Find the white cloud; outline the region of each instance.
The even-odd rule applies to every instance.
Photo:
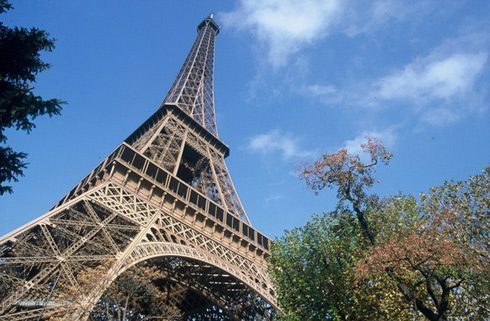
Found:
[[[423,123],[440,126],[449,124],[464,118],[466,114],[485,109],[488,92],[482,85],[482,76],[487,68],[490,39],[487,32],[481,30],[488,30],[488,23],[479,23],[472,27],[470,22],[455,37],[446,39],[437,47],[388,72],[369,78],[355,77],[350,70],[346,70],[346,75],[350,75],[348,79],[340,79],[338,83],[330,82],[325,84],[313,82],[305,85],[303,78],[295,74],[293,82],[294,90],[330,106],[370,107],[374,110],[396,108],[413,116]],[[222,13],[221,18],[227,28],[250,32],[267,51],[266,60],[275,67],[288,66],[287,70],[294,70],[294,61],[300,60],[307,61],[307,56],[298,54],[306,48],[333,34],[351,36],[375,32],[394,22],[410,21],[411,26],[416,27],[417,22],[426,21],[428,15],[434,12],[449,14],[457,14],[458,4],[447,4],[442,8],[432,1],[420,0],[408,2],[400,0],[374,0],[370,2],[358,0],[240,0],[236,9],[227,13]],[[280,95],[281,90],[271,86],[267,88],[268,94]],[[263,78],[257,78],[258,88],[264,88]],[[262,74],[269,75],[269,70]]]
[[[326,85],[312,84],[314,85],[307,85],[300,88],[300,92],[305,95],[318,99],[323,103],[327,105],[337,105],[345,102],[348,98],[344,92],[336,87],[328,84]]]
[[[432,125],[437,126],[444,126],[455,122],[461,119],[462,117],[461,113],[459,113],[448,108],[436,108],[434,109],[425,111],[421,117],[422,122]]]
[[[252,138],[246,148],[251,151],[264,154],[268,154],[276,152],[280,152],[282,159],[299,158],[304,158],[313,156],[316,152],[303,149],[299,146],[299,140],[287,134],[285,134],[277,130],[274,130],[267,133],[257,135]]]
[[[264,202],[267,204],[271,203],[276,202],[285,198],[284,195],[274,194],[272,194],[265,198]]]
[[[275,68],[285,65],[289,56],[298,51],[305,45],[328,34],[329,28],[337,23],[341,9],[341,0],[304,0],[300,1],[292,0],[241,0],[239,8],[235,11],[223,14],[224,24],[241,29],[250,28],[256,35],[268,48],[268,60]]]
[[[401,21],[408,18],[420,17],[432,10],[431,6],[424,1],[409,1],[390,0],[360,1],[352,0],[348,2],[350,7],[345,12],[345,17],[343,17],[343,27],[342,32],[349,36],[355,36],[359,34],[374,32],[387,23],[395,21]]]
[[[482,71],[485,65],[487,58],[487,54],[482,52],[475,53],[458,53],[436,58],[431,57],[426,61],[416,61],[404,67],[403,69],[381,79],[377,83],[374,94],[377,98],[386,99],[403,99],[410,100],[416,103],[425,103],[431,100],[438,99],[448,100],[456,96],[466,93],[473,85],[478,76]]]
[[[337,106],[366,107],[374,109],[399,108],[401,113],[408,106],[408,111],[417,116],[423,123],[431,125],[442,126],[458,121],[466,115],[482,109],[482,96],[486,94],[480,90],[478,86],[487,65],[488,55],[483,49],[463,52],[453,46],[449,49],[443,46],[433,50],[426,56],[417,58],[408,64],[384,76],[372,79],[363,79],[357,83],[341,87],[336,87],[331,84],[312,84],[301,87],[300,93],[316,99],[328,106]]]
[[[299,52],[305,47],[334,33],[352,36],[377,30],[381,26],[391,21],[399,21],[429,10],[423,1],[415,1],[408,4],[399,0],[377,0],[368,2],[360,0],[255,0],[240,0],[238,8],[232,12],[221,13],[221,17],[225,26],[243,31],[251,31],[267,49],[268,62],[275,68],[285,66],[291,56]]]
[[[367,137],[372,137],[380,139],[384,146],[389,149],[393,147],[396,141],[396,134],[393,128],[382,131],[364,131],[354,138],[349,140],[346,140],[342,148],[345,148],[349,153],[354,154],[358,154],[362,155],[363,153],[361,148],[361,144],[367,142]]]

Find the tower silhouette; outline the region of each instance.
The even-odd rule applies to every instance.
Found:
[[[83,179],[47,213],[0,239],[0,320],[40,320],[52,318],[75,320],[98,319],[93,314],[94,307],[105,304],[101,298],[114,281],[129,271],[145,266],[155,267],[166,276],[157,281],[166,294],[161,303],[179,313],[167,319],[200,320],[208,319],[237,320],[271,320],[276,312],[274,292],[267,270],[270,240],[253,228],[238,196],[225,163],[230,150],[218,137],[214,105],[214,42],[220,28],[210,15],[198,25],[196,39],[168,94],[157,110],[99,165]],[[93,276],[88,283],[82,279],[88,275]]]

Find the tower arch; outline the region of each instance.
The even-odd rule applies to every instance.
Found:
[[[98,294],[91,294],[91,307],[85,304],[83,313],[77,316],[82,319],[88,318],[89,314],[96,306],[101,304],[101,298],[107,290],[124,274],[134,269],[140,269],[144,266],[154,268],[167,277],[166,283],[162,284],[161,280],[157,280],[160,285],[172,290],[168,292],[171,298],[171,304],[180,312],[182,317],[193,317],[210,313],[217,314],[219,310],[221,315],[232,320],[239,320],[253,317],[254,320],[273,320],[276,308],[273,303],[258,295],[259,291],[258,284],[249,278],[239,274],[235,269],[231,269],[229,265],[212,258],[192,247],[168,242],[143,242],[135,249],[133,254],[127,257],[117,270],[105,274],[101,281],[101,286],[97,288]],[[172,293],[173,289],[179,294]]]

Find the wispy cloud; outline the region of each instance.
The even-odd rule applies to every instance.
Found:
[[[284,199],[284,195],[274,194],[272,194],[265,198],[264,202],[267,204],[279,201],[282,199]]]
[[[352,36],[367,32],[371,32],[388,22],[401,20],[422,10],[427,10],[426,6],[422,5],[425,1],[416,1],[409,4],[399,0],[379,0],[368,2],[357,0],[344,1],[338,0],[241,0],[237,8],[233,11],[220,14],[225,26],[243,31],[251,31],[267,49],[268,62],[275,68],[285,66],[289,58],[311,44],[334,33]]]
[[[463,118],[463,112],[460,110],[453,110],[449,108],[440,107],[440,108],[429,109],[424,112],[421,116],[421,122],[436,126],[444,126],[458,121]]]
[[[374,32],[389,23],[403,21],[409,19],[413,20],[421,18],[430,13],[435,9],[440,9],[439,7],[428,1],[421,0],[415,1],[387,0],[378,0],[370,1],[353,0],[348,1],[349,7],[344,12],[343,23],[341,31],[348,36],[355,36],[361,34]]]
[[[411,112],[418,116],[421,122],[431,125],[444,126],[462,119],[465,115],[481,109],[480,97],[486,93],[478,91],[478,84],[484,73],[488,60],[488,53],[483,49],[473,49],[465,52],[460,49],[435,48],[428,55],[416,58],[411,62],[383,76],[372,79],[362,79],[357,83],[342,87],[337,87],[331,84],[315,84],[305,85],[301,87],[302,94],[310,96],[329,106],[345,106],[376,109],[397,108],[405,108],[405,111]]]
[[[399,100],[419,105],[424,105],[435,100],[448,101],[471,92],[475,83],[484,70],[489,55],[483,51],[463,52],[439,54],[430,54],[425,57],[417,58],[412,62],[377,79],[365,79],[356,84],[360,88],[338,88],[331,84],[310,84],[302,87],[302,92],[319,99],[328,104],[346,104],[351,105],[355,104],[376,107],[386,101]]]
[[[385,147],[389,149],[394,147],[397,138],[396,133],[394,128],[392,128],[381,131],[372,130],[374,131],[364,131],[352,139],[346,140],[342,148],[345,148],[349,153],[354,154],[362,154],[363,152],[361,148],[361,144],[365,143],[367,141],[367,137],[372,137],[380,139]]]
[[[306,82],[304,77],[287,77],[287,72],[279,73],[291,82],[290,87],[329,106],[370,107],[375,111],[395,108],[415,118],[419,124],[438,126],[443,126],[459,121],[469,114],[485,110],[488,91],[482,83],[488,64],[490,37],[484,30],[488,30],[489,22],[470,22],[459,28],[458,34],[450,38],[443,39],[438,47],[426,49],[415,57],[369,78],[363,78],[363,70],[345,70],[349,78],[331,80],[326,83],[312,81]],[[295,70],[295,61],[302,60],[307,67],[307,55],[300,54],[304,49],[314,45],[333,34],[351,37],[383,31],[388,24],[406,22],[416,27],[417,22],[427,21],[427,14],[454,15],[459,9],[459,4],[447,4],[442,8],[432,1],[420,0],[408,2],[400,0],[374,0],[370,2],[355,0],[344,1],[338,0],[240,0],[235,10],[220,15],[227,28],[250,32],[266,52],[266,61],[276,68],[287,66],[283,70]],[[280,96],[282,89],[267,87],[268,95]],[[270,75],[268,68],[259,68],[259,75]],[[259,76],[256,81],[259,85],[253,87],[264,88],[264,80]],[[361,73],[356,78],[354,72]]]
[[[320,101],[326,105],[337,106],[346,103],[350,98],[351,94],[348,93],[341,90],[335,86],[330,84],[323,85],[319,84],[313,84],[311,85],[303,85],[299,91],[304,95],[309,96]]]
[[[487,60],[487,54],[483,52],[456,53],[440,57],[431,57],[414,62],[406,66],[402,69],[380,79],[375,86],[376,89],[374,94],[378,98],[387,100],[392,99],[401,99],[423,104],[436,99],[448,100],[456,96],[467,93],[473,86],[478,76],[482,71]]]
[[[297,52],[304,46],[314,40],[324,37],[332,26],[337,23],[342,2],[338,0],[304,0],[300,1],[292,0],[241,0],[238,8],[232,12],[223,14],[223,20],[226,25],[242,30],[251,29],[262,43],[268,47],[268,60],[275,67],[283,66],[291,54]]]
[[[370,100],[367,104],[376,105],[387,102],[395,103],[402,102],[411,104],[416,112],[420,114],[421,121],[430,125],[443,126],[458,121],[473,108],[473,102],[478,95],[475,84],[484,71],[488,56],[487,52],[478,51],[474,52],[467,52],[447,53],[443,55],[434,54],[425,58],[419,59],[399,70],[378,80],[371,91]]]
[[[269,132],[257,135],[251,138],[246,148],[252,152],[264,154],[279,153],[283,159],[300,158],[305,158],[315,156],[315,151],[308,150],[304,149],[299,146],[299,140],[289,134],[285,134],[278,130],[274,130]]]

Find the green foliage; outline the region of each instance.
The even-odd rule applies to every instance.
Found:
[[[370,139],[363,149],[371,156],[371,162],[365,165],[358,156],[349,155],[345,150],[325,155],[318,161],[304,167],[301,176],[315,192],[325,188],[336,189],[339,203],[336,211],[312,218],[304,227],[289,231],[274,243],[270,259],[270,271],[276,287],[278,303],[284,313],[281,319],[290,320],[486,320],[490,317],[490,265],[489,248],[490,168],[481,174],[460,182],[448,182],[421,195],[419,200],[412,196],[401,194],[383,199],[366,193],[366,189],[374,184],[373,167],[380,160],[388,160],[392,155],[386,152],[379,141]]]
[[[21,171],[26,167],[26,163],[22,161],[27,155],[21,152],[15,152],[12,148],[0,146],[0,196],[1,195],[6,192],[10,192],[12,191],[10,186],[2,186],[1,182],[9,181],[18,181],[17,176],[21,176],[23,172]]]
[[[274,242],[270,259],[270,273],[274,281],[279,305],[284,313],[280,320],[296,321],[306,320],[410,320],[404,310],[399,311],[398,306],[403,305],[396,293],[396,286],[386,277],[376,277],[367,282],[359,282],[356,278],[356,265],[364,256],[365,239],[353,213],[346,211],[336,211],[319,216],[315,216],[303,227],[287,231],[284,236]],[[399,314],[396,318],[394,310]]]
[[[470,177],[466,180],[457,182],[447,182],[441,187],[432,188],[427,195],[422,195],[422,212],[433,225],[433,217],[440,220],[437,225],[438,235],[443,235],[454,242],[454,246],[461,252],[461,257],[457,258],[457,249],[445,254],[445,259],[455,262],[436,267],[434,274],[438,280],[446,279],[448,284],[454,286],[460,281],[460,286],[452,288],[449,306],[449,315],[453,317],[465,317],[471,320],[489,320],[490,314],[490,167],[486,167],[482,174]]]
[[[483,173],[459,182],[447,182],[439,187],[431,188],[428,194],[421,194],[418,204],[413,197],[399,196],[388,200],[384,210],[376,220],[382,222],[378,245],[372,248],[367,257],[372,273],[382,273],[388,267],[399,278],[411,287],[414,297],[433,310],[445,310],[441,317],[465,317],[471,320],[485,320],[489,315],[490,299],[489,238],[490,222],[489,218],[490,186],[490,172],[487,168]],[[407,217],[406,213],[410,213],[410,220],[398,223],[402,228],[397,229],[385,223],[391,218]],[[395,205],[403,204],[403,209]],[[379,265],[383,261],[383,268]]]
[[[284,320],[335,320],[344,304],[349,302],[353,298],[348,294],[349,270],[353,267],[356,244],[358,240],[357,230],[344,222],[350,218],[341,214],[336,217],[334,215],[316,216],[302,228],[296,228],[286,233],[283,237],[273,244],[272,250],[270,274],[275,282],[278,301],[285,313]]]
[[[52,51],[54,47],[54,42],[45,31],[35,28],[26,29],[17,27],[9,28],[0,22],[0,144],[4,144],[8,141],[4,130],[11,128],[30,132],[35,126],[33,120],[37,117],[46,114],[50,116],[61,114],[61,106],[64,102],[58,99],[51,99],[45,100],[33,92],[37,74],[51,67],[40,58],[41,51]],[[7,192],[12,194],[12,187],[5,183],[16,181],[18,177],[23,175],[23,170],[26,166],[25,160],[27,154],[13,151],[9,146],[0,146],[0,195]],[[0,14],[12,8],[11,4],[5,0],[0,0]]]

